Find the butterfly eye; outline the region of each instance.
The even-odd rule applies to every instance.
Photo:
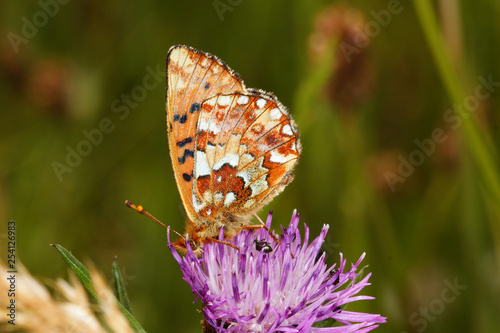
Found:
[[[269,253],[273,251],[273,249],[268,242],[261,240],[260,241],[254,240],[254,241],[256,248],[257,251],[264,251],[264,253]]]

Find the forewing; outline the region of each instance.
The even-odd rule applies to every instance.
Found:
[[[284,189],[293,177],[291,172],[298,160],[300,149],[297,129],[286,109],[272,95],[259,91],[248,91],[243,93],[224,94],[207,99],[202,105],[198,123],[198,132],[196,137],[194,179],[194,195],[201,199],[195,203],[195,211],[200,215],[206,217],[213,215],[215,211],[225,212],[235,215],[246,215],[256,210]]]
[[[224,63],[213,55],[199,51],[183,45],[177,45],[170,49],[167,59],[167,128],[170,154],[177,186],[186,211],[191,221],[196,220],[196,214],[193,210],[192,198],[193,184],[194,152],[195,138],[197,131],[197,125],[201,107],[204,101],[212,96],[245,90],[244,85],[238,74],[234,72]]]

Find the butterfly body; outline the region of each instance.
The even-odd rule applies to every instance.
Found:
[[[271,94],[256,89],[247,89],[239,76],[217,57],[186,46],[178,45],[170,49],[167,60],[167,126],[170,154],[177,186],[188,218],[185,231],[190,237],[190,242],[199,250],[203,244],[218,239],[220,228],[224,226],[224,238],[230,239],[250,223],[251,216],[281,191],[293,180],[292,170],[299,158],[301,149],[296,126],[284,106]],[[174,244],[181,250],[185,248],[184,239],[180,239]]]

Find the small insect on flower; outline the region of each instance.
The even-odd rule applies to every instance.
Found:
[[[270,242],[255,239],[254,241],[257,252],[263,250],[265,254],[266,253],[269,253],[273,251],[273,249],[269,243]]]
[[[323,253],[318,257],[321,246],[325,239],[328,229],[327,225],[323,226],[320,235],[309,244],[309,230],[306,225],[303,239],[298,229],[299,215],[294,212],[290,225],[286,228],[282,228],[281,243],[278,245],[276,236],[268,232],[271,226],[272,215],[267,216],[266,229],[244,230],[229,241],[240,250],[218,243],[205,244],[201,259],[195,255],[190,243],[186,242],[187,254],[181,257],[170,240],[170,233],[168,241],[172,254],[179,264],[185,280],[191,287],[193,292],[202,302],[203,324],[203,332],[294,332],[298,333],[329,332],[369,332],[387,319],[379,315],[347,311],[344,305],[359,300],[369,300],[374,298],[357,294],[368,284],[369,274],[361,278],[357,270],[365,254],[348,269],[341,253],[339,264],[327,268]],[[220,240],[225,235],[222,229],[219,234]],[[324,327],[326,323],[335,327]]]

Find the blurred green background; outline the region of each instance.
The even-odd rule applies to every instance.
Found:
[[[5,1],[0,4],[2,42],[0,46],[0,227],[4,236],[8,219],[17,220],[17,256],[37,278],[67,276],[67,268],[49,242],[61,244],[79,258],[92,262],[110,279],[111,263],[115,254],[125,278],[134,313],[147,332],[199,332],[200,308],[168,250],[165,231],[123,205],[125,198],[142,205],[163,222],[182,232],[185,218],[171,169],[165,126],[165,78],[158,75],[145,90],[143,79],[152,72],[163,72],[168,49],[179,42],[217,55],[242,76],[247,86],[274,92],[290,110],[301,131],[303,154],[294,182],[259,214],[264,218],[269,210],[274,210],[274,225],[287,224],[295,207],[316,235],[325,222],[331,226],[325,247],[329,263],[338,262],[338,251],[353,263],[366,251],[372,285],[363,291],[377,299],[350,306],[349,310],[367,311],[388,316],[388,323],[379,327],[378,332],[498,332],[500,303],[500,173],[498,168],[500,89],[500,3],[494,0],[390,1],[255,1],[247,0],[122,2],[124,1],[72,1],[66,3]],[[67,160],[68,151],[79,149],[87,155]],[[85,133],[94,133],[94,144],[87,146]],[[109,133],[95,134],[102,125]]]

